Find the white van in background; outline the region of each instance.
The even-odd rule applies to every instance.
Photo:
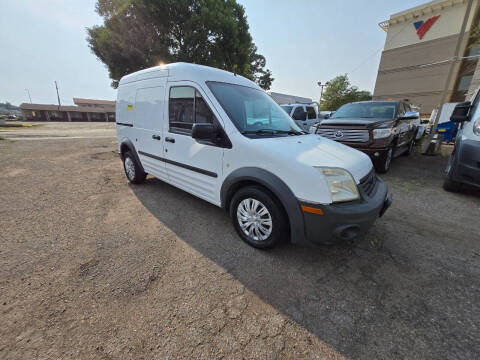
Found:
[[[311,126],[316,125],[319,121],[319,117],[316,108],[311,104],[303,104],[299,103],[297,104],[284,104],[280,105],[296,122],[302,129],[308,132]]]
[[[305,133],[266,92],[246,78],[224,71],[204,66],[182,63],[177,63],[143,70],[123,77],[120,81],[116,106],[116,123],[119,149],[127,178],[132,183],[144,182],[147,173],[229,211],[234,227],[242,239],[252,246],[263,248],[272,247],[283,238],[290,238],[293,243],[327,243],[354,238],[365,233],[376,219],[383,214],[391,202],[386,185],[376,176],[368,156],[354,149],[316,135]]]

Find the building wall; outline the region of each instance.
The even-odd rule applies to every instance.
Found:
[[[446,80],[450,64],[449,60],[453,57],[467,5],[466,1],[453,0],[449,2],[437,1],[396,14],[392,15],[381,59],[374,92],[374,99],[408,99],[413,104],[421,106],[421,113],[429,113],[439,104]],[[437,15],[441,15],[421,40],[417,34],[414,22],[422,20],[426,20]],[[454,68],[454,75],[449,86],[449,97],[453,92],[460,63],[459,61]],[[478,1],[475,1],[467,25],[468,31],[473,20]],[[462,54],[468,42],[469,30],[464,37],[460,54]]]
[[[453,56],[456,43],[459,35],[455,35],[390,50],[383,51],[374,92],[374,99],[391,99],[398,100],[409,99],[410,103],[421,106],[421,113],[429,113],[439,103],[449,69],[450,63],[445,61]],[[423,64],[432,64],[431,66],[418,66]],[[451,85],[453,89],[454,77]],[[468,36],[464,40],[465,44]]]
[[[388,50],[425,42],[459,34],[467,6],[467,1],[454,0],[449,2],[441,9],[432,4],[433,12],[427,9],[423,10],[424,15],[415,12],[415,8],[401,13],[392,15],[385,43],[384,50]],[[425,20],[436,15],[441,15],[425,35],[421,41],[417,34],[413,23],[421,20]],[[473,17],[473,12],[472,10],[467,25],[467,29],[470,29],[470,25]],[[454,6],[447,5],[453,2]]]
[[[115,122],[115,112],[88,112],[66,111],[37,110],[28,110],[22,109],[22,114],[25,119],[29,121],[60,121],[85,122],[89,121],[94,122]]]

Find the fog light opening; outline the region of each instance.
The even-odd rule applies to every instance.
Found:
[[[342,226],[338,228],[334,231],[335,236],[340,239],[346,241],[352,240],[352,239],[356,238],[360,230],[360,228],[356,225],[345,225],[347,226]]]

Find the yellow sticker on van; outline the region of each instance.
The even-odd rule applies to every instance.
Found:
[[[127,106],[127,110],[132,110],[133,109],[133,105],[129,104]]]

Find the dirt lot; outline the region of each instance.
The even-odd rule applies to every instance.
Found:
[[[396,159],[389,175],[384,177],[394,194],[394,203],[384,217],[378,220],[366,239],[356,244],[312,249],[285,245],[268,252],[253,249],[238,239],[224,211],[153,178],[138,186],[128,185],[117,155],[111,124],[96,124],[101,130],[84,137],[71,130],[65,139],[52,140],[47,125],[37,141],[0,141],[0,359],[67,359],[235,358],[376,359],[474,359],[480,352],[480,238],[479,234],[480,194],[472,191],[454,195],[441,189],[441,177],[445,159],[417,155]],[[24,138],[21,132],[15,138]]]

